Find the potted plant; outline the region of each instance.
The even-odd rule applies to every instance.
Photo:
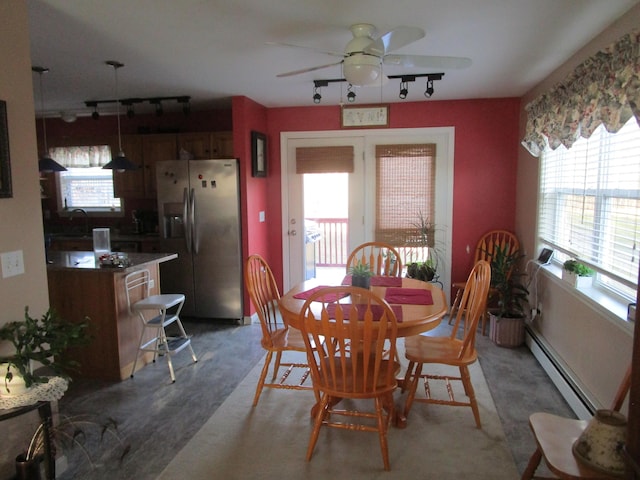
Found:
[[[578,288],[590,286],[595,271],[594,270],[574,259],[566,260],[563,265],[562,278],[569,283]]]
[[[0,327],[0,342],[9,342],[13,347],[13,351],[5,355],[0,356],[0,394],[7,395],[18,395],[36,383],[46,383],[50,377],[32,372],[32,362],[36,362],[47,368],[56,375],[67,376],[66,371],[74,367],[74,362],[64,360],[63,353],[70,347],[84,344],[89,340],[86,333],[87,323],[71,323],[63,321],[51,308],[39,319],[33,318],[29,315],[28,307],[25,307],[25,315],[23,321],[11,321]]]
[[[39,424],[31,438],[26,451],[18,455],[15,461],[17,480],[36,480],[41,478],[41,464],[46,455],[47,435],[50,440],[50,447],[54,453],[66,451],[70,455],[75,448],[89,464],[92,469],[97,466],[98,456],[92,451],[95,449],[110,450],[101,454],[100,458],[105,459],[114,455],[115,449],[120,464],[131,449],[130,445],[124,443],[119,435],[117,422],[112,418],[102,420],[98,415],[63,416],[57,424],[48,426],[43,422]]]
[[[410,248],[410,254],[413,261],[407,263],[406,277],[429,282],[432,281],[437,281],[437,273],[439,261],[439,255],[435,245],[435,234],[436,230],[435,226],[422,212],[418,212],[418,222],[413,224],[415,230],[409,241],[404,244]],[[414,261],[415,250],[421,252],[423,256],[419,256]],[[423,254],[426,249],[426,255]]]
[[[349,272],[351,275],[352,286],[356,286],[361,287],[367,289],[370,287],[370,280],[373,273],[370,268],[369,264],[358,262],[357,261],[350,267]]]
[[[490,337],[497,345],[507,347],[516,347],[521,345],[524,341],[526,309],[528,302],[528,290],[521,280],[524,274],[518,271],[519,263],[524,256],[519,250],[510,252],[507,246],[497,246],[491,259],[491,287],[489,297],[490,331]]]
[[[435,278],[437,270],[433,259],[427,259],[426,261],[422,261],[414,262],[410,263],[407,267],[407,271],[406,275],[408,278],[412,278],[428,282],[432,281]]]

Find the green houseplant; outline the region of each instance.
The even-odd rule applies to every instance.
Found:
[[[373,273],[369,265],[365,263],[356,262],[350,267],[349,272],[352,278],[352,286],[356,286],[368,289],[370,285],[370,280]]]
[[[524,256],[519,250],[509,251],[509,246],[497,246],[491,259],[491,285],[489,301],[490,323],[490,338],[498,345],[508,347],[516,347],[521,345],[524,341],[526,310],[528,303],[528,290],[522,280],[524,274],[518,271],[519,263]]]
[[[562,279],[576,287],[584,287],[591,284],[593,275],[596,274],[594,270],[575,259],[569,259],[563,263]]]
[[[86,330],[87,322],[77,323],[64,322],[51,308],[39,319],[30,317],[28,307],[25,307],[24,320],[9,322],[0,327],[0,342],[7,342],[13,346],[13,351],[5,355],[0,356],[0,365],[2,369],[4,393],[12,395],[21,393],[12,387],[18,387],[20,378],[24,381],[24,387],[29,388],[35,383],[45,383],[49,380],[47,376],[40,375],[32,371],[32,362],[36,362],[52,371],[56,375],[67,376],[67,371],[74,367],[74,363],[65,360],[63,353],[70,347],[85,344],[88,340]]]
[[[406,245],[412,250],[422,251],[426,250],[426,259],[424,256],[407,263],[406,277],[429,282],[437,279],[437,273],[440,257],[438,250],[435,247],[435,235],[436,229],[435,224],[428,219],[422,212],[418,212],[418,221],[412,224],[415,230]],[[416,253],[411,251],[411,257]]]

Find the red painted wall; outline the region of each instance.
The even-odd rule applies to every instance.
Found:
[[[390,103],[390,128],[455,127],[455,155],[453,209],[452,281],[464,280],[471,268],[473,249],[478,238],[487,231],[500,228],[515,230],[516,159],[519,142],[518,131],[520,100],[516,98]],[[340,106],[315,106],[305,107],[267,108],[244,96],[232,97],[232,111],[193,112],[187,117],[181,114],[166,114],[161,117],[150,116],[121,117],[122,133],[234,130],[234,154],[240,159],[243,257],[256,252],[262,254],[272,267],[277,280],[282,288],[282,243],[280,143],[280,132],[340,130]],[[95,121],[85,117],[70,125],[56,119],[47,119],[47,130],[50,146],[58,138],[117,133],[116,117],[111,116]],[[261,131],[267,135],[267,178],[252,178],[251,173],[251,130]],[[245,296],[245,316],[253,310]],[[266,222],[259,222],[260,211],[265,211]],[[466,245],[471,247],[472,253],[466,254]]]
[[[487,231],[498,228],[511,230],[515,229],[515,202],[519,112],[520,100],[516,98],[449,101],[433,101],[390,104],[390,128],[407,128],[455,126],[455,150],[452,243],[452,281],[465,280],[472,266],[474,248],[478,238]],[[340,130],[340,113],[339,106],[310,106],[267,109],[268,136],[272,139],[269,149],[270,162],[268,182],[268,236],[270,264],[278,281],[282,281],[282,241],[280,147],[278,139],[281,132],[300,131]],[[471,254],[466,253],[466,245],[471,246]]]

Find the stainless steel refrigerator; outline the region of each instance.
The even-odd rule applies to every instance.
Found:
[[[163,292],[179,292],[185,294],[186,299],[182,314],[186,316],[217,319],[241,319],[243,283],[242,271],[239,178],[238,160],[234,159],[177,161],[159,161],[156,166],[159,226],[162,251],[178,253],[178,258],[161,264],[161,288]]]

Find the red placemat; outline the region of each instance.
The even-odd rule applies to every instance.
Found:
[[[399,287],[402,285],[402,278],[398,277],[386,276],[372,276],[370,282],[371,286]],[[343,278],[341,285],[352,285],[351,275],[348,275]]]
[[[306,291],[304,291],[294,295],[294,298],[299,299],[307,300],[312,294],[319,290],[328,287],[326,286],[318,286]],[[318,299],[318,301],[322,301],[330,303],[338,300],[348,295],[346,294],[337,294],[333,293],[331,294],[327,294]]]
[[[390,305],[398,323],[402,323],[402,307],[399,305]],[[375,320],[379,320],[383,313],[383,307],[379,305],[370,305]],[[358,313],[358,320],[363,320],[365,312],[367,311],[368,305],[362,304],[356,304],[355,306]],[[342,305],[344,317],[348,319],[350,315],[352,304],[344,304]],[[327,307],[327,311],[331,319],[334,318],[336,308],[336,304],[329,304]]]
[[[414,304],[433,305],[433,300],[431,290],[406,288],[387,288],[385,295],[385,300],[391,304]]]

